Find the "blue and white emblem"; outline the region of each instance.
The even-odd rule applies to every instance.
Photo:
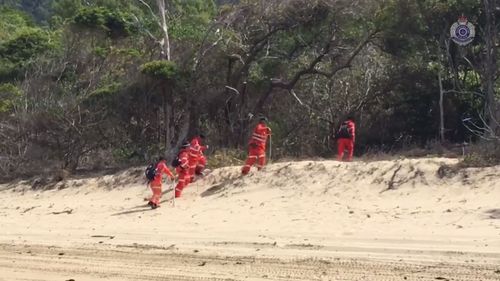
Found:
[[[460,16],[457,22],[456,22],[451,26],[450,31],[450,35],[452,40],[459,45],[464,46],[472,42],[475,36],[475,28],[473,24],[469,22],[465,16]]]

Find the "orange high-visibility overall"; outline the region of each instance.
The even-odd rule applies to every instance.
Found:
[[[197,136],[192,139],[190,143],[189,154],[189,166],[190,182],[193,182],[196,173],[200,174],[204,169],[206,164],[206,159],[203,154],[203,152],[208,148],[205,146],[201,145],[201,138]]]
[[[175,188],[175,196],[176,198],[180,197],[184,188],[189,184],[190,180],[189,165],[188,166],[189,160],[188,162],[189,156],[189,149],[182,149],[179,153],[178,158],[179,156],[180,164],[176,169],[176,173],[178,174],[178,182]]]
[[[164,174],[170,177],[171,180],[173,180],[174,176],[171,171],[170,171],[166,165],[166,161],[164,160],[158,163],[156,167],[157,171],[157,173],[155,177],[149,184],[153,194],[150,200],[149,201],[154,204],[154,205],[159,206],[160,201],[162,194],[162,175]]]
[[[251,138],[249,142],[249,149],[247,159],[245,164],[242,169],[242,174],[247,174],[254,163],[258,160],[257,165],[258,170],[262,169],[266,162],[266,145],[267,139],[271,132],[270,128],[269,128],[261,121],[255,128]]]

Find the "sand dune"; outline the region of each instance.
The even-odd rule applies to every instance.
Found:
[[[429,158],[386,161],[342,163],[334,161],[307,161],[271,164],[259,173],[255,171],[245,178],[239,175],[240,166],[217,169],[185,190],[184,197],[172,204],[172,184],[168,183],[161,208],[150,211],[143,200],[150,192],[143,183],[142,168],[132,169],[113,175],[92,178],[74,179],[58,183],[47,190],[28,181],[0,185],[0,280],[226,280],[375,280],[500,280],[500,167],[466,169],[456,172],[439,167],[456,163],[455,159]]]

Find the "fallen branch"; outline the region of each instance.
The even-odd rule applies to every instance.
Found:
[[[31,207],[26,209],[21,213],[25,213],[30,211],[34,209],[34,208],[41,207],[39,206],[33,206]]]
[[[234,158],[236,157],[231,157],[232,159],[240,163],[243,163],[246,162],[240,159]]]
[[[65,209],[65,210],[57,212],[52,212],[52,214],[56,215],[65,213],[67,214],[71,214],[73,210],[74,209]]]
[[[90,237],[95,238],[105,238],[114,239],[115,237],[116,236],[106,235],[93,235]]]
[[[389,181],[387,189],[381,191],[380,193],[382,193],[391,190],[395,190],[395,185],[396,181],[395,180],[397,173],[401,170],[402,166],[403,165],[399,165],[396,169],[391,177],[390,181]]]

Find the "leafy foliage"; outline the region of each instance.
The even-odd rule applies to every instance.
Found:
[[[9,40],[0,43],[0,60],[1,64],[0,69],[0,80],[15,79],[36,57],[49,51],[54,48],[55,45],[51,42],[50,37],[46,32],[40,29],[35,29],[29,28],[18,32],[17,36]]]
[[[186,39],[193,40],[201,40],[210,24],[216,12],[216,7],[212,0],[175,0],[171,2],[176,16],[172,18],[170,22],[171,28],[171,36],[180,40]]]
[[[0,133],[0,155],[19,163],[28,157],[40,167],[91,168],[97,165],[114,166],[150,158],[159,153],[171,156],[184,140],[200,130],[208,135],[208,141],[215,151],[210,163],[219,166],[238,162],[243,157],[248,137],[258,114],[266,114],[273,129],[273,157],[331,156],[334,152],[332,132],[347,114],[354,114],[358,123],[357,154],[377,150],[392,151],[410,146],[425,147],[439,136],[439,76],[445,93],[443,103],[446,140],[452,142],[480,140],[464,126],[463,120],[478,120],[484,115],[485,105],[485,12],[481,1],[467,0],[440,1],[436,0],[297,0],[239,1],[167,0],[164,22],[157,0],[47,0],[41,1],[3,0],[0,10]],[[477,37],[468,47],[458,47],[449,40],[449,27],[463,12],[476,25]],[[500,82],[497,78],[495,92],[500,92]],[[35,172],[37,167],[24,168]],[[167,45],[172,55],[166,55]]]
[[[110,36],[114,38],[129,36],[137,31],[135,27],[132,23],[132,19],[130,15],[126,13],[118,11],[112,11],[107,8],[101,7],[87,7],[81,9],[74,18],[74,21],[77,26],[88,28],[95,28],[104,30]]]
[[[161,60],[154,61],[148,62],[142,65],[140,69],[142,73],[147,75],[153,78],[162,80],[167,80],[174,79],[178,73],[177,67],[175,63],[171,61]]]
[[[32,27],[32,23],[29,17],[25,14],[17,10],[5,7],[0,6],[0,42],[11,39],[17,35],[20,30],[24,30],[28,27]]]
[[[3,83],[5,84],[0,84],[0,113],[8,112],[12,109],[14,105],[21,96],[21,90],[17,87],[14,85],[10,83]]]
[[[51,47],[48,35],[41,30],[27,30],[19,34],[14,38],[10,40],[6,41],[0,45],[0,58],[7,59],[13,62],[20,62],[28,60],[33,58],[38,55],[42,53],[46,50]]]

